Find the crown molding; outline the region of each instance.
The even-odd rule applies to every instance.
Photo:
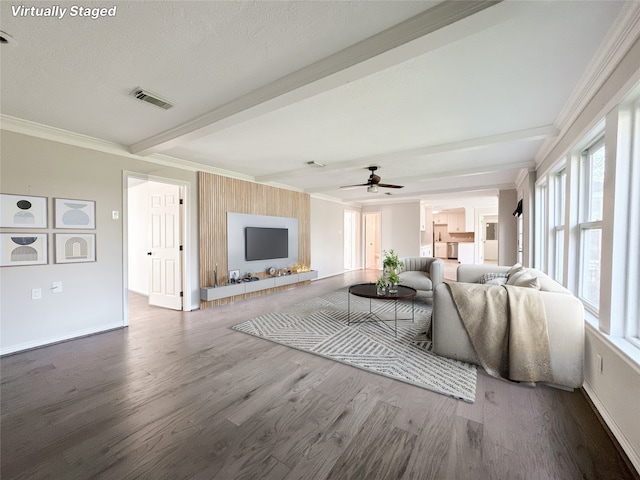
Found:
[[[561,140],[596,93],[601,87],[640,36],[640,2],[634,1],[625,2],[617,19],[610,29],[604,41],[596,52],[569,98],[560,111],[554,124],[559,128],[560,134],[553,138],[547,138],[535,156],[535,162],[537,166],[543,162]]]
[[[126,146],[113,142],[26,120],[0,113],[0,130],[11,132],[92,150],[173,168],[195,172],[200,171],[252,182],[256,182],[254,177],[222,169],[161,154],[155,154],[148,156],[141,156],[131,153]]]

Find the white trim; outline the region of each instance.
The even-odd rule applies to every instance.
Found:
[[[557,116],[555,125],[564,125],[561,132],[557,137],[546,140],[535,156],[535,163],[540,166],[562,139],[589,102],[593,99],[596,93],[606,81],[635,42],[640,34],[640,2],[625,2],[618,17],[608,33],[606,39],[592,59],[573,92]]]
[[[584,381],[583,388],[593,403],[598,412],[624,451],[636,470],[640,473],[640,452],[636,452],[633,447],[617,424],[612,416],[608,412],[604,404],[600,400],[595,392],[587,382]]]
[[[50,345],[76,339],[95,334],[105,333],[109,331],[126,327],[121,321],[116,323],[110,323],[86,329],[79,330],[74,332],[59,336],[50,337],[43,339],[32,341],[10,346],[0,351],[0,355],[2,356]]]
[[[255,182],[254,177],[222,169],[161,154],[156,154],[148,156],[140,156],[131,153],[126,146],[120,144],[81,134],[6,115],[0,113],[0,129],[11,132],[48,140],[97,151],[155,164],[193,172],[202,171],[228,177]]]
[[[129,322],[128,313],[129,308],[128,301],[128,213],[129,206],[128,201],[128,189],[129,179],[134,179],[174,185],[179,187],[183,198],[181,226],[183,234],[181,241],[183,246],[182,290],[183,292],[182,311],[190,311],[194,309],[192,306],[193,294],[190,281],[192,252],[190,247],[191,241],[190,204],[191,183],[174,179],[124,170],[123,175],[123,210],[122,214],[123,228],[123,256],[122,260],[123,268],[123,317],[127,326]]]

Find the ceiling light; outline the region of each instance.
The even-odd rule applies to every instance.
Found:
[[[367,188],[367,192],[370,193],[377,193],[378,191],[378,187],[375,185],[371,185]]]
[[[319,167],[323,167],[326,165],[322,163],[317,161],[309,161],[308,160],[307,165]]]
[[[8,44],[13,45],[17,44],[15,40],[12,36],[5,32],[0,30],[0,44],[4,45]]]

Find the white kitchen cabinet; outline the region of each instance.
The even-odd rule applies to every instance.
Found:
[[[447,258],[447,243],[445,242],[436,242],[435,245],[435,257],[440,258]]]
[[[447,215],[447,228],[449,233],[458,232],[464,232],[466,228],[465,212],[460,213],[451,213]]]
[[[448,215],[445,213],[440,212],[442,213],[434,214],[433,217],[434,223],[437,225],[444,225],[448,223]]]
[[[458,245],[458,262],[461,264],[474,264],[474,258],[475,244],[470,242],[459,242]]]

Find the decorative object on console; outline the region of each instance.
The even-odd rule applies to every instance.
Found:
[[[239,281],[240,277],[240,271],[238,270],[230,270],[229,273],[229,283],[236,283]]]

